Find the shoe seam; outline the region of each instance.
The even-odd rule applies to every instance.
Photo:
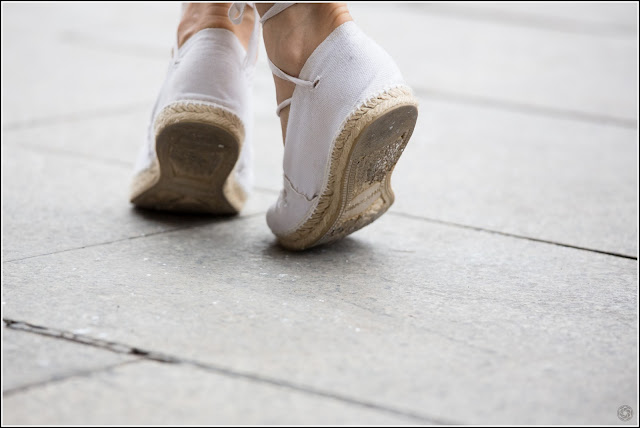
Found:
[[[329,178],[329,173],[331,170],[331,154],[335,148],[335,144],[337,139],[343,131],[345,127],[352,115],[362,108],[362,107],[370,102],[384,93],[397,88],[405,88],[412,92],[411,88],[404,83],[399,83],[386,86],[382,89],[377,91],[369,96],[361,102],[357,103],[345,117],[341,124],[332,138],[329,155],[328,162],[326,162],[320,194],[323,194],[326,189]]]
[[[153,120],[154,125],[157,118],[163,110],[175,104],[183,103],[197,105],[203,105],[216,108],[222,109],[234,115],[241,121],[244,127],[244,122],[241,117],[237,112],[230,108],[216,103],[205,101],[194,100],[184,99],[172,101],[162,106],[158,111]]]
[[[284,179],[288,182],[291,189],[297,194],[303,197],[309,202],[311,202],[319,196],[320,195],[315,195],[310,198],[304,193],[300,191],[294,186],[292,182],[286,174],[283,174]]]
[[[364,101],[357,104],[345,118],[331,142],[330,154],[325,169],[322,188],[319,194],[310,199],[303,193],[302,193],[295,188],[286,174],[283,174],[285,179],[289,182],[292,190],[305,198],[308,202],[314,202],[302,220],[293,227],[279,234],[286,236],[295,232],[313,216],[317,208],[317,204],[320,199],[319,196],[324,194],[327,186],[332,163],[331,154],[335,148],[335,144],[338,137],[342,132],[352,115],[365,105],[382,94],[393,89],[400,88],[407,89],[412,95],[413,93],[412,89],[405,82],[389,85],[367,97]]]

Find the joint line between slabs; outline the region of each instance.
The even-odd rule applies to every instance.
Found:
[[[62,253],[108,245],[129,240],[135,240],[177,231],[188,230],[211,225],[211,223],[204,224],[201,224],[175,228],[166,230],[148,233],[140,235],[127,237],[110,241],[93,244],[56,251],[48,253],[35,255],[3,261],[3,263],[9,263],[21,261],[29,259],[53,255]],[[230,221],[240,221],[252,218],[258,215],[264,214],[264,212],[255,213],[247,215],[229,220]]]
[[[69,341],[80,344],[97,347],[112,352],[137,356],[141,358],[133,361],[151,360],[158,362],[173,364],[183,364],[221,375],[238,378],[260,383],[292,390],[309,395],[331,399],[342,403],[346,403],[418,421],[427,424],[452,425],[457,423],[385,406],[309,387],[288,382],[280,379],[270,378],[250,373],[242,372],[197,361],[185,359],[124,344],[97,339],[89,336],[76,334],[71,332],[37,325],[7,318],[2,318],[7,328]]]
[[[638,257],[625,254],[607,251],[584,247],[536,238],[499,231],[476,226],[469,225],[441,220],[428,218],[400,212],[389,212],[389,214],[402,217],[458,228],[494,234],[517,239],[525,240],[568,248],[595,253],[638,261]]]
[[[88,377],[94,374],[110,371],[110,370],[131,364],[143,362],[143,357],[131,360],[105,366],[98,368],[75,372],[64,375],[56,376],[46,380],[23,385],[3,391],[2,394],[3,398],[34,389],[56,383],[61,382],[78,377]]]

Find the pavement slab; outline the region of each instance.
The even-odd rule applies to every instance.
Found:
[[[129,165],[116,162],[106,162],[85,156],[70,155],[54,150],[37,150],[6,145],[3,149],[2,163],[3,191],[3,217],[5,221],[3,253],[4,260],[13,260],[125,239],[133,239],[159,232],[213,222],[234,221],[234,217],[220,217],[200,215],[180,215],[149,210],[135,209],[128,201],[132,170]],[[248,216],[263,212],[274,197],[270,194],[255,192],[241,215]]]
[[[637,426],[638,330],[637,3],[352,4],[349,9],[360,27],[393,55],[421,103],[417,129],[393,176],[396,203],[382,219],[334,245],[294,254],[279,248],[263,216],[280,191],[283,151],[271,72],[261,45],[254,84],[256,134],[254,164],[257,187],[241,215],[231,218],[174,215],[133,209],[127,200],[133,163],[145,135],[148,117],[165,72],[174,41],[180,3],[3,4],[2,275],[2,313],[7,323],[21,321],[64,333],[47,337],[11,327],[3,328],[3,423],[28,424],[434,424],[619,424],[618,407],[630,404],[635,416],[625,423]]]
[[[139,362],[94,373],[90,376],[72,378],[34,390],[12,395],[4,399],[5,407],[4,422],[8,424],[32,424],[147,425],[151,424],[170,425],[303,425],[311,419],[321,425],[348,424],[387,425],[404,425],[417,423],[414,418],[391,415],[383,409],[369,409],[344,403],[338,400],[317,397],[276,386],[225,376],[193,367],[169,365],[156,362]]]
[[[8,328],[2,328],[2,335],[3,350],[2,354],[3,362],[2,387],[4,397],[15,393],[76,376],[82,376],[89,373],[136,360],[133,356],[116,354],[92,347],[34,334],[30,334]],[[82,333],[82,329],[75,332]]]
[[[529,115],[524,113],[487,109],[421,99],[420,119],[413,136],[395,170],[392,182],[396,197],[394,211],[412,215],[625,255],[637,258],[638,214],[637,188],[638,156],[637,131],[613,126]]]
[[[189,229],[5,264],[4,312],[6,317],[67,330],[85,329],[86,334],[245,372],[258,374],[356,398],[371,397],[374,403],[436,419],[453,419],[462,423],[505,423],[516,419],[524,423],[614,423],[616,407],[637,399],[635,354],[626,350],[635,348],[637,333],[637,262],[610,256],[388,215],[341,243],[299,254],[286,252],[275,245],[263,219],[255,217]],[[44,305],[71,310],[43,311]]]

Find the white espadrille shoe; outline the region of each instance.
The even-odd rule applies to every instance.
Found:
[[[243,206],[252,185],[251,153],[252,114],[251,87],[257,51],[258,24],[257,19],[247,52],[233,33],[224,29],[204,29],[189,38],[180,48],[176,47],[163,85],[152,112],[145,145],[141,149],[136,163],[130,201],[137,206],[162,210],[224,214],[237,214]]]
[[[290,106],[286,135],[283,166],[284,172],[283,188],[277,201],[267,212],[267,224],[284,247],[298,250],[335,241],[369,224],[385,213],[395,200],[390,185],[390,177],[394,167],[411,136],[417,120],[417,101],[403,79],[393,59],[351,21],[339,26],[319,45],[307,60],[297,78],[288,75],[269,62],[274,75],[297,84],[293,96],[278,106],[278,114],[285,106]],[[288,7],[281,4],[271,7],[261,20],[263,22]]]

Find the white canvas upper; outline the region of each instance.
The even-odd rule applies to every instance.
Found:
[[[252,153],[253,117],[251,91],[255,61],[247,57],[247,52],[234,34],[228,30],[215,28],[201,30],[190,38],[178,49],[174,48],[174,54],[169,66],[165,79],[152,112],[147,134],[146,144],[141,148],[134,170],[134,174],[150,167],[155,157],[154,121],[164,107],[177,102],[189,102],[212,105],[226,109],[240,118],[245,128],[245,138],[235,171],[237,181],[248,194],[252,184],[253,178],[251,164]]]
[[[267,224],[276,235],[286,235],[294,231],[310,217],[328,180],[329,164],[334,142],[348,117],[369,99],[389,89],[405,85],[401,74],[392,58],[378,45],[361,31],[354,22],[350,21],[336,28],[316,49],[308,59],[298,76],[302,80],[314,83],[310,85],[296,85],[291,101],[286,136],[283,165],[283,188],[277,201],[267,212]]]

